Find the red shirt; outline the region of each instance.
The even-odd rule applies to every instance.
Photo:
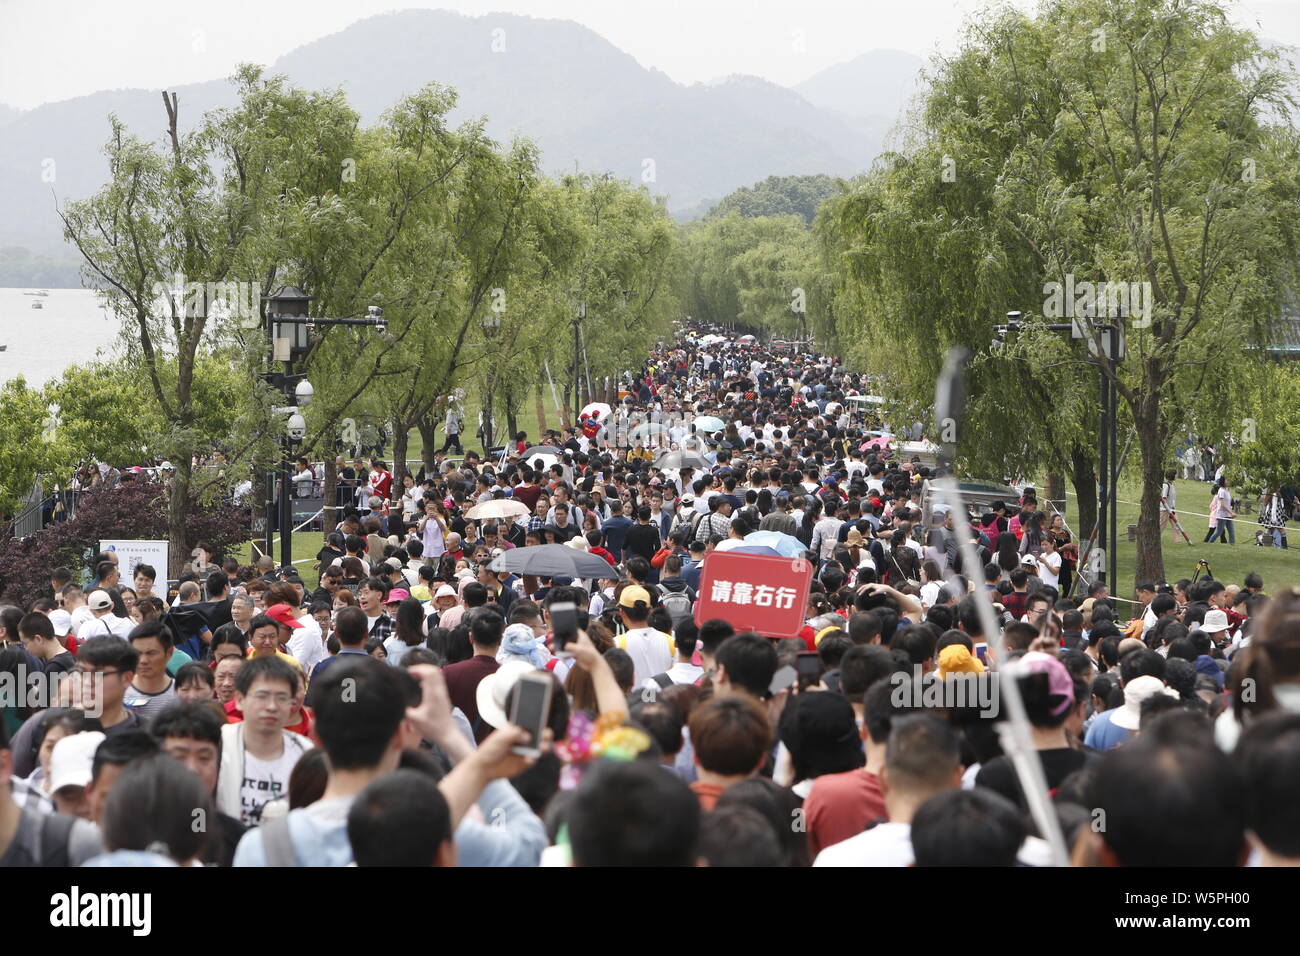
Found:
[[[534,510],[543,490],[540,485],[518,485],[513,490],[513,499],[526,505],[531,511]]]
[[[372,476],[374,492],[383,499],[387,500],[391,491],[392,481],[392,474],[384,471]]]
[[[878,776],[860,768],[852,771],[817,777],[803,807],[809,840],[810,852],[814,858],[825,847],[841,842],[862,833],[871,821],[887,816]]]
[[[1012,614],[1015,619],[1019,620],[1026,612],[1028,592],[1013,591],[994,600],[1001,603],[1006,611]]]

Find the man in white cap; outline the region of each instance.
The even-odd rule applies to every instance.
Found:
[[[1124,704],[1120,707],[1101,713],[1089,729],[1085,739],[1085,746],[1100,751],[1112,749],[1135,735],[1139,728],[1142,703],[1158,693],[1178,697],[1177,692],[1167,687],[1160,678],[1150,675],[1136,676],[1124,685]]]
[[[129,619],[116,616],[113,612],[113,600],[105,590],[95,590],[88,596],[87,605],[92,617],[82,624],[77,634],[79,644],[93,637],[109,634],[126,640],[135,624]]]

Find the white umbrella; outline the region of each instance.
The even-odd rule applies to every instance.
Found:
[[[591,402],[582,409],[580,415],[589,415],[597,413],[600,420],[603,421],[612,416],[612,410],[610,405],[602,402]]]
[[[667,433],[671,430],[667,426],[656,422],[648,422],[637,425],[629,433],[629,438],[634,440]]]
[[[539,460],[542,462],[542,469],[548,469],[559,461],[558,456],[550,454],[543,454],[540,453],[536,454],[525,456],[525,463],[531,467],[535,465]]]
[[[695,427],[698,432],[707,433],[712,433],[725,429],[725,422],[720,418],[713,416],[701,416],[694,420]]]
[[[506,519],[531,515],[530,509],[523,502],[510,499],[494,499],[471,508],[464,516],[468,519],[478,520],[487,519]]]

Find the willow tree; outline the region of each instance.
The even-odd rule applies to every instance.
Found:
[[[939,65],[902,148],[838,205],[836,221],[857,309],[850,323],[868,335],[911,345],[898,360],[914,380],[933,379],[946,344],[961,343],[987,354],[993,326],[1010,309],[1022,309],[1031,325],[1066,322],[1092,304],[1081,283],[1113,283],[1140,290],[1139,306],[1120,319],[1127,337],[1127,358],[1101,368],[1115,382],[1140,460],[1141,502],[1136,576],[1163,578],[1158,493],[1172,442],[1191,418],[1196,394],[1205,380],[1232,374],[1246,359],[1242,344],[1265,336],[1286,299],[1297,234],[1296,141],[1288,120],[1292,77],[1254,35],[1231,25],[1220,5],[1202,0],[1047,0],[1034,18],[1000,7],[971,22],[959,54]],[[1031,367],[988,364],[976,387],[1021,422],[1037,415],[1056,425],[1059,397]],[[1078,343],[1075,358],[1095,380],[1098,364]],[[1049,282],[1079,293],[1066,306]],[[974,435],[1004,438],[977,419]],[[1103,315],[1121,302],[1113,292],[1097,311]],[[1084,437],[1076,421],[1063,423],[1067,436]]]
[[[191,549],[186,526],[191,503],[209,482],[194,483],[193,460],[220,442],[235,466],[251,460],[269,464],[277,427],[268,410],[274,399],[255,377],[268,362],[261,297],[283,283],[296,281],[324,291],[322,308],[334,308],[347,294],[352,302],[369,294],[366,278],[382,257],[393,230],[366,232],[338,195],[359,154],[358,118],[339,91],[307,92],[247,65],[233,76],[238,103],[182,123],[183,104],[175,94],[164,96],[168,134],[158,143],[134,137],[114,117],[108,148],[110,181],[91,199],[69,204],[63,212],[66,235],[84,255],[86,278],[122,323],[122,334],[161,422],[162,444],[150,451],[167,456],[177,468],[169,487],[169,529],[175,574]],[[226,369],[207,384],[204,369],[215,362]]]
[[[570,381],[581,395],[589,375],[593,391],[596,380],[639,368],[647,349],[668,330],[679,306],[673,281],[677,230],[662,200],[651,197],[647,191],[611,175],[566,175],[560,184],[569,213],[577,223],[581,241],[563,278],[569,318],[573,323],[579,302],[585,306],[585,317],[569,328],[570,335],[553,339],[550,350],[551,368],[558,375],[567,369]]]

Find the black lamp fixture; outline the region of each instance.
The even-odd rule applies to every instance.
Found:
[[[310,324],[301,322],[284,322],[279,319],[302,319],[308,317],[308,307],[312,297],[306,294],[298,286],[283,286],[274,293],[263,297],[266,307],[267,320],[270,325],[275,357],[276,361],[291,361],[306,354],[310,347],[310,337],[312,330]]]

